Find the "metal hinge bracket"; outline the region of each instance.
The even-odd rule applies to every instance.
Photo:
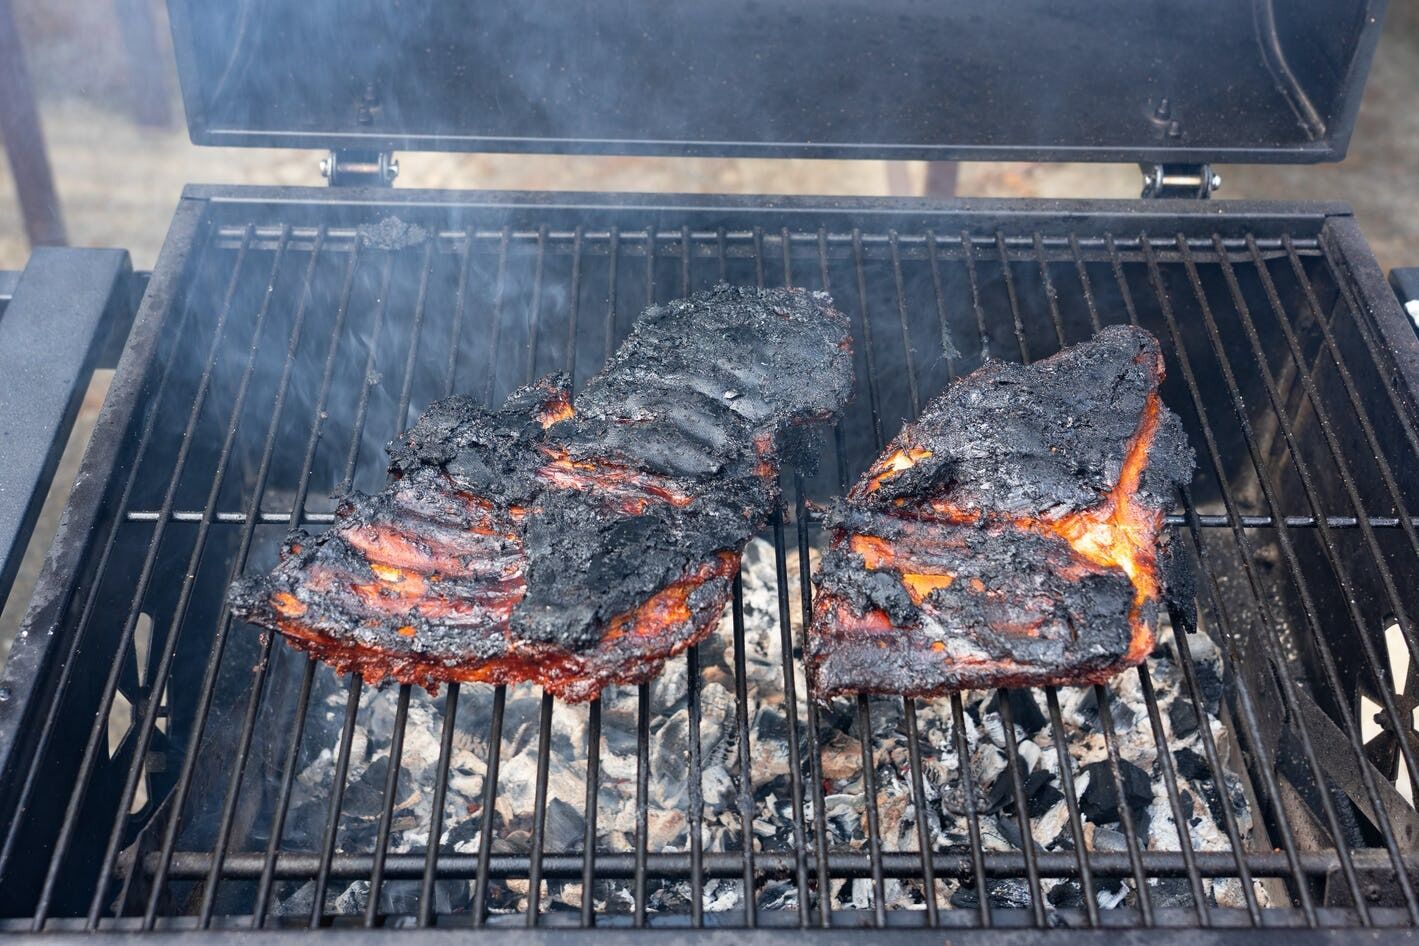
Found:
[[[399,161],[389,152],[333,150],[320,163],[321,174],[328,180],[330,186],[391,186],[399,171]]]
[[[1221,186],[1221,178],[1209,164],[1196,165],[1180,164],[1140,164],[1143,175],[1142,198],[1180,198],[1205,199]]]

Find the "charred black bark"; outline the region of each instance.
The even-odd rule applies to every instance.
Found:
[[[392,485],[376,496],[353,496],[343,504],[331,529],[315,539],[294,537],[290,553],[272,574],[236,583],[229,597],[238,616],[278,630],[333,664],[378,678],[433,684],[441,680],[538,680],[568,699],[590,698],[608,682],[646,679],[669,657],[708,632],[724,603],[738,556],[776,499],[779,443],[785,428],[834,416],[852,393],[851,353],[846,321],[820,292],[720,288],[648,310],[604,371],[573,401],[565,378],[553,375],[515,393],[496,411],[459,396],[436,403],[390,447]]]
[[[1071,684],[1098,681],[1142,660],[1150,652],[1164,588],[1191,597],[1184,558],[1173,553],[1162,526],[1167,497],[1192,475],[1193,457],[1179,421],[1157,398],[1164,364],[1155,338],[1139,328],[1111,327],[1087,342],[1030,366],[991,362],[944,392],[899,436],[827,517],[833,537],[821,570],[807,657],[818,697],[857,692],[932,694],[1003,685]]]

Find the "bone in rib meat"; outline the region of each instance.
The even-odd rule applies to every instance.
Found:
[[[274,571],[237,582],[228,594],[234,612],[342,671],[434,687],[441,681],[537,682],[565,700],[593,699],[606,684],[641,682],[658,673],[666,659],[708,635],[728,599],[743,549],[777,499],[780,437],[788,427],[833,417],[852,393],[852,358],[846,321],[822,292],[720,288],[646,310],[607,367],[573,400],[566,378],[553,376],[515,392],[495,411],[459,395],[434,404],[391,446],[390,485],[377,495],[352,495],[339,506],[332,526],[319,536],[292,534]]]
[[[1142,329],[1118,326],[1030,366],[991,361],[941,394],[903,430],[828,516],[831,539],[819,576],[806,660],[819,699],[851,692],[931,695],[985,687],[1099,682],[1144,659],[1152,649],[1163,593],[1185,598],[1188,574],[1163,529],[1167,498],[1192,475],[1193,457],[1178,418],[1160,402],[1163,359],[1156,338]]]

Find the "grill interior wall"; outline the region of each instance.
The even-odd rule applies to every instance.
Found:
[[[468,392],[495,403],[519,384],[552,370],[570,370],[579,389],[646,306],[720,281],[828,288],[854,325],[859,397],[822,445],[819,468],[788,472],[774,551],[790,582],[799,579],[797,544],[822,544],[803,503],[834,496],[929,397],[989,357],[1035,360],[1090,336],[1096,325],[1135,319],[1162,340],[1169,374],[1162,395],[1185,423],[1200,469],[1172,520],[1198,565],[1201,630],[1225,645],[1227,726],[1242,753],[1230,766],[1247,779],[1258,821],[1249,850],[1198,861],[1152,850],[1138,860],[1092,853],[1099,876],[1229,876],[1244,868],[1270,885],[1272,923],[1414,923],[1412,889],[1392,874],[1395,854],[1412,850],[1414,810],[1391,789],[1409,743],[1381,737],[1369,781],[1346,740],[1366,696],[1405,721],[1415,703],[1389,679],[1384,629],[1414,612],[1419,560],[1410,513],[1419,484],[1419,444],[1369,315],[1350,296],[1322,233],[1263,231],[1114,232],[1082,224],[1073,232],[981,229],[968,217],[941,217],[938,229],[787,229],[768,212],[755,230],[693,216],[636,223],[632,210],[603,219],[542,210],[488,220],[439,209],[352,209],[324,220],[303,209],[215,204],[209,208],[182,290],[164,320],[158,348],[58,638],[77,655],[50,668],[55,713],[37,713],[35,775],[11,780],[5,812],[24,802],[26,816],[8,823],[0,908],[19,925],[150,924],[170,915],[244,924],[256,904],[323,870],[366,875],[387,869],[373,849],[347,849],[325,837],[280,839],[282,853],[310,853],[277,882],[262,876],[300,712],[339,726],[345,700],[373,697],[227,619],[222,592],[235,573],[268,568],[289,525],[323,526],[343,488],[377,490],[384,482],[383,444],[443,393]],[[489,871],[581,877],[580,848],[529,857],[525,847],[493,865],[453,857],[439,870],[478,878],[486,897]],[[920,857],[882,859],[873,846],[829,851],[835,876],[908,877],[925,890]],[[805,819],[806,848],[761,852],[755,885],[817,876],[814,819]],[[647,867],[643,847],[625,865],[605,850],[601,869],[639,885],[688,876],[689,854]],[[1190,906],[1145,916],[1136,905],[1103,912],[1103,923],[1198,923],[1247,910]],[[501,749],[539,736],[545,708],[508,694]],[[951,908],[943,896],[938,908],[891,922],[1010,923],[1012,912]],[[408,920],[484,923],[478,902],[451,915],[415,896],[395,910]],[[800,685],[793,711],[804,756],[791,782],[812,801],[808,708]],[[490,692],[470,686],[459,695],[458,731],[489,725]],[[992,874],[1028,878],[1038,899],[1037,865],[1017,853],[992,859]],[[819,923],[820,909],[778,917],[736,911],[711,923]],[[937,851],[942,875],[974,877],[976,851]],[[635,739],[641,719],[606,719],[602,739]],[[1314,791],[1315,767],[1351,773],[1330,796]],[[1352,891],[1387,875],[1383,896],[1356,908]],[[849,922],[883,922],[878,884],[872,904]],[[297,769],[328,747],[296,744]],[[803,620],[780,588],[795,643]],[[744,871],[720,858],[707,869],[737,879]],[[447,701],[413,698],[412,705],[441,713]],[[643,923],[640,909],[597,920]],[[582,718],[587,708],[556,705],[550,712]],[[876,699],[854,708],[867,717],[885,705]],[[750,769],[754,783],[786,774]],[[444,827],[473,812],[446,811]]]

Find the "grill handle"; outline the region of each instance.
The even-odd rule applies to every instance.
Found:
[[[1389,280],[1413,327],[1419,333],[1419,267],[1396,268],[1391,270]]]
[[[126,250],[37,247],[19,276],[0,276],[0,310],[0,604],[8,597],[94,369],[113,364],[132,322],[137,285]]]

